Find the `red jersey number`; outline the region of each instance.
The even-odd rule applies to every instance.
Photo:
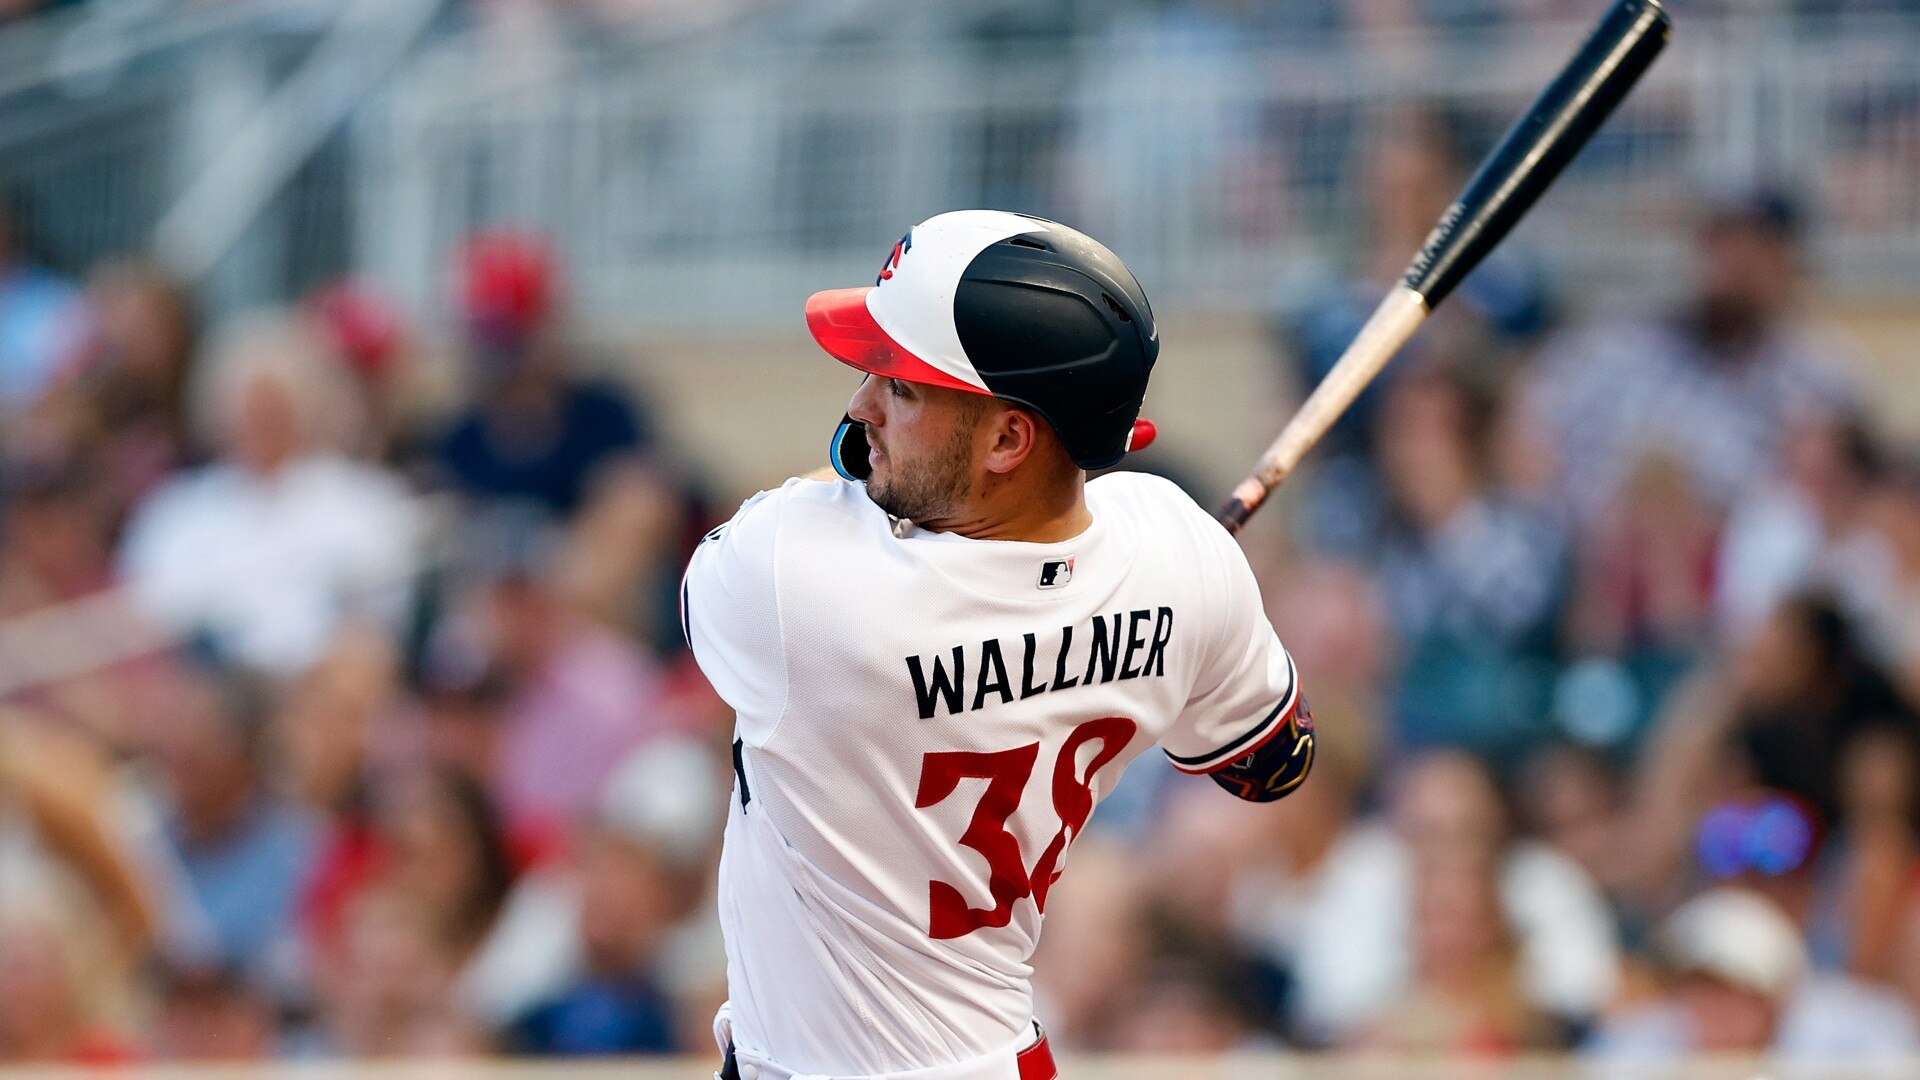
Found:
[[[1080,725],[1069,735],[1053,765],[1052,802],[1062,825],[1029,875],[1018,840],[1005,825],[1016,810],[1038,759],[1039,743],[999,752],[936,752],[925,754],[915,806],[922,809],[936,805],[952,795],[963,777],[988,780],[985,792],[959,842],[987,860],[992,908],[971,907],[955,885],[937,880],[929,882],[930,936],[936,939],[955,939],[982,928],[1000,928],[1010,924],[1014,904],[1031,894],[1044,914],[1047,892],[1060,875],[1060,863],[1073,839],[1083,830],[1093,810],[1092,778],[1129,744],[1138,726],[1128,718],[1108,717]],[[1077,759],[1080,749],[1093,741],[1099,744],[1083,775],[1078,772]]]

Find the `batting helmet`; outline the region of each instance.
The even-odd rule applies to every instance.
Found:
[[[873,287],[820,291],[807,301],[809,330],[828,353],[865,373],[996,397],[1031,409],[1052,425],[1073,460],[1084,469],[1107,468],[1151,439],[1152,426],[1137,418],[1159,346],[1153,315],[1141,287],[1117,256],[1092,238],[1053,221],[1001,211],[971,210],[941,214],[915,226],[892,248]],[[843,419],[831,457],[843,476],[865,478],[864,429]]]

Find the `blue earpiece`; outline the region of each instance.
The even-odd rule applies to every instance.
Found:
[[[830,444],[829,460],[836,472],[844,479],[851,481],[864,481],[871,475],[871,468],[868,458],[869,446],[863,425],[851,420],[850,416],[844,416],[836,429]]]

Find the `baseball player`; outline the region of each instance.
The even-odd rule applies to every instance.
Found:
[[[831,446],[835,469],[754,496],[697,548],[683,584],[684,629],[700,666],[737,715],[734,792],[719,873],[731,1000],[715,1020],[727,1079],[1048,1080],[1057,1074],[1032,1010],[1029,958],[1072,843],[1129,761],[1157,743],[1182,771],[1207,774],[1241,799],[1275,800],[1303,781],[1313,758],[1312,725],[1292,662],[1270,627],[1244,553],[1219,525],[1169,481],[1127,472],[1086,479],[1152,436],[1138,416],[1159,341],[1143,290],[1115,255],[1085,235],[1050,221],[998,211],[959,211],[917,224],[890,252],[874,286],[817,293],[807,303],[808,327],[829,354],[866,373]]]

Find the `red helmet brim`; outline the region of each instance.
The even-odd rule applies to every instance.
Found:
[[[929,364],[895,341],[873,317],[865,302],[873,287],[860,287],[817,292],[807,300],[806,317],[811,334],[828,354],[863,372],[915,383],[936,386],[984,395],[990,392],[957,378]]]

